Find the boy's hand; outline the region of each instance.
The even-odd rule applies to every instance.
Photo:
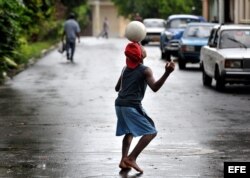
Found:
[[[170,73],[174,71],[175,67],[175,63],[171,61],[172,62],[167,62],[165,66],[165,71],[170,74]]]

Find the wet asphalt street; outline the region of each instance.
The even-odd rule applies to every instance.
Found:
[[[61,178],[134,178],[138,177],[147,178],[216,178],[223,177],[223,165],[225,161],[250,161],[250,87],[238,86],[228,87],[225,92],[216,92],[214,87],[210,88],[203,87],[201,79],[201,72],[197,69],[198,65],[189,65],[187,70],[179,70],[178,66],[160,91],[154,93],[148,88],[143,103],[144,107],[149,115],[154,119],[158,132],[157,136],[138,158],[138,163],[144,170],[144,174],[138,176],[134,170],[120,175],[118,166],[120,159],[122,137],[115,137],[116,119],[114,107],[114,101],[117,95],[114,88],[122,68],[125,63],[123,52],[125,46],[128,41],[124,39],[110,39],[82,38],[81,43],[76,46],[75,63],[66,62],[66,57],[55,50],[43,57],[35,64],[15,77],[0,88],[0,177],[12,178],[16,177],[25,178],[31,177],[38,178],[44,177]],[[164,61],[160,59],[160,49],[155,45],[145,47],[148,54],[145,64],[151,67],[154,72],[156,79],[160,77],[164,70]]]

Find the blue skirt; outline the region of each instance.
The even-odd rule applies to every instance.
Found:
[[[121,106],[115,106],[117,118],[117,123],[116,136],[120,136],[126,134],[131,134],[135,137],[144,135],[153,134],[157,133],[153,120],[149,117],[148,117],[146,113],[142,108],[138,108]]]

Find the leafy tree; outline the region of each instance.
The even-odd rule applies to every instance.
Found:
[[[201,13],[201,3],[203,3],[199,0],[191,0],[187,1],[179,0],[156,0],[158,1],[152,0],[128,0],[124,1],[118,0],[112,0],[114,3],[118,8],[119,14],[126,17],[131,18],[133,17],[133,14],[138,12],[144,18],[154,17],[158,18],[162,18],[166,19],[169,15],[174,14],[193,14],[200,15]],[[192,11],[192,7],[195,7],[196,11]],[[132,11],[130,10],[133,9]]]
[[[83,29],[86,27],[90,20],[89,18],[90,10],[88,5],[87,4],[87,0],[61,0],[61,3],[65,6],[67,7],[67,11],[66,16],[67,16],[70,14],[68,13],[74,12],[74,13],[76,16],[76,18],[80,25],[80,28]],[[68,17],[64,17],[66,18]]]
[[[0,49],[0,56],[3,56],[3,54],[7,55],[13,51],[19,44],[18,43],[18,38],[20,34],[21,30],[20,26],[22,21],[26,19],[22,16],[23,8],[18,2],[14,1],[0,0]]]
[[[67,8],[68,6],[69,11],[70,11],[74,8],[80,6],[84,4],[86,4],[87,0],[61,0],[62,4],[64,4]]]
[[[55,11],[54,1],[52,0],[22,0],[26,10],[24,15],[29,17],[30,19],[26,22],[25,27],[26,25],[26,31],[22,31],[26,34],[29,41],[35,41],[43,39],[43,38],[48,32],[54,25],[49,23],[52,23],[54,11]]]
[[[15,1],[4,0],[0,0],[0,53],[0,78],[2,78],[5,71],[6,71],[11,67],[16,67],[16,63],[12,60],[11,61],[11,57],[13,57],[17,51],[16,50],[19,46],[20,45],[19,40],[21,29],[22,22],[26,20],[25,16],[22,16],[24,9],[22,5],[19,2]]]
[[[89,17],[90,10],[88,6],[89,5],[83,4],[79,6],[74,8],[72,11],[76,14],[77,22],[78,20],[81,29],[84,29],[86,27],[90,20]]]
[[[6,0],[0,0],[0,63],[0,78],[1,78],[12,69],[18,66],[18,64],[22,63],[22,53],[20,53],[20,46],[27,45],[27,41],[35,41],[44,38],[55,26],[52,18],[54,10],[54,0]]]

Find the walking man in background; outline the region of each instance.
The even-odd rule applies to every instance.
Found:
[[[107,38],[108,40],[109,36],[109,24],[108,19],[106,16],[103,22],[103,25],[101,33],[96,37],[99,38],[100,36],[104,38]]]
[[[69,17],[64,24],[64,30],[62,38],[62,40],[63,42],[66,35],[66,50],[67,60],[71,60],[69,61],[73,62],[73,58],[75,50],[76,40],[76,36],[78,39],[79,44],[80,42],[80,28],[78,23],[75,19],[75,15],[74,13],[70,13]]]

